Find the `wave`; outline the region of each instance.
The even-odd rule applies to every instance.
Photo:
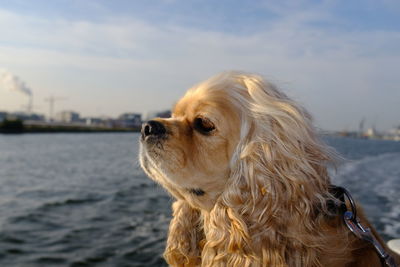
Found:
[[[43,209],[50,208],[64,206],[74,205],[87,204],[93,203],[96,202],[103,200],[103,198],[92,198],[88,197],[86,198],[82,198],[72,199],[74,198],[64,200],[62,201],[57,201],[49,203],[45,203],[41,208],[45,208]]]
[[[400,238],[400,170],[399,166],[400,160],[400,153],[385,153],[374,156],[368,156],[358,160],[349,161],[339,168],[337,173],[332,175],[333,179],[333,183],[345,186],[362,205],[365,211],[373,223],[377,228],[378,232],[382,233],[385,239]]]

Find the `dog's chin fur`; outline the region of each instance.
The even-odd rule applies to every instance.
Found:
[[[190,89],[174,108],[171,119],[155,119],[165,127],[166,132],[158,136],[145,136],[141,137],[140,162],[142,167],[149,176],[164,187],[177,200],[173,205],[173,218],[171,222],[165,257],[171,266],[379,266],[379,260],[371,246],[355,238],[346,228],[339,217],[329,213],[326,203],[334,198],[328,191],[329,181],[327,166],[334,163],[334,153],[319,141],[307,112],[272,85],[256,75],[234,72],[227,72],[216,76]],[[369,226],[361,212],[361,221]]]

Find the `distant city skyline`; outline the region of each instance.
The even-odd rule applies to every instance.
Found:
[[[0,69],[14,76],[1,76],[8,82],[17,76],[24,91],[11,89],[0,82],[0,111],[12,111],[25,110],[29,104],[29,91],[33,98],[32,111],[49,116],[49,103],[44,100],[52,96],[65,99],[55,103],[55,111],[74,110],[85,116],[117,116],[126,112],[146,113],[169,109],[191,86],[222,71],[237,70],[259,73],[277,85],[290,96],[304,105],[314,117],[318,127],[328,130],[357,130],[361,121],[365,119],[364,129],[374,126],[382,131],[400,125],[400,2],[395,0],[373,1],[316,1],[312,0],[292,1],[196,1],[164,0],[150,1],[107,0],[69,1],[65,0],[9,1],[0,0]]]

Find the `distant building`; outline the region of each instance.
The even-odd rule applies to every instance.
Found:
[[[164,111],[159,111],[151,112],[147,113],[146,120],[150,120],[154,118],[170,118],[171,116],[171,112],[170,110],[166,110]]]
[[[384,139],[392,140],[396,141],[400,141],[400,126],[397,127],[390,130],[389,131],[384,137]]]
[[[101,118],[91,117],[86,117],[88,118],[83,118],[83,122],[84,121],[86,125],[91,126],[104,126],[105,122],[105,120]]]
[[[378,136],[378,134],[375,128],[371,128],[367,129],[367,130],[364,135],[368,138],[377,138]]]
[[[8,119],[14,120],[17,119],[25,121],[44,121],[45,119],[44,115],[34,113],[18,112],[14,112],[12,113],[8,113],[6,116],[7,120]]]
[[[400,135],[400,126],[397,127],[392,129],[390,131],[388,131],[394,135]]]
[[[45,121],[45,116],[41,114],[32,113],[30,114],[29,115],[27,120],[34,121]]]
[[[7,117],[7,112],[0,112],[0,123],[4,121]]]
[[[60,111],[56,116],[56,121],[64,122],[67,123],[80,122],[80,114],[76,112],[72,111]]]
[[[162,111],[157,113],[156,116],[156,117],[163,118],[170,118],[171,116],[171,111],[169,110],[165,110],[167,111]]]
[[[116,126],[118,127],[129,128],[136,128],[141,126],[142,122],[141,114],[137,113],[124,113],[119,116],[116,122]]]

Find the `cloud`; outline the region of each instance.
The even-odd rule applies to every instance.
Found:
[[[310,109],[322,127],[330,129],[341,128],[345,125],[357,125],[359,119],[383,114],[382,127],[390,127],[396,120],[392,112],[397,109],[392,98],[400,96],[396,86],[400,81],[396,70],[400,57],[400,32],[377,30],[371,31],[343,30],[337,17],[330,10],[332,5],[329,0],[319,5],[292,5],[290,1],[283,4],[267,3],[263,7],[278,15],[263,22],[254,30],[253,25],[244,25],[239,33],[205,29],[179,24],[163,24],[127,17],[117,17],[111,14],[98,21],[39,18],[35,16],[26,16],[0,9],[0,44],[0,61],[11,69],[24,67],[35,73],[37,68],[51,72],[73,73],[74,81],[60,79],[60,83],[67,83],[70,88],[76,86],[98,96],[97,87],[107,91],[108,97],[115,91],[115,98],[133,99],[122,103],[103,103],[109,113],[122,112],[132,106],[140,111],[155,110],[170,106],[183,92],[187,87],[219,71],[235,69],[261,73],[281,85]],[[385,108],[376,105],[385,101],[389,103]],[[85,106],[93,105],[88,101]]]

